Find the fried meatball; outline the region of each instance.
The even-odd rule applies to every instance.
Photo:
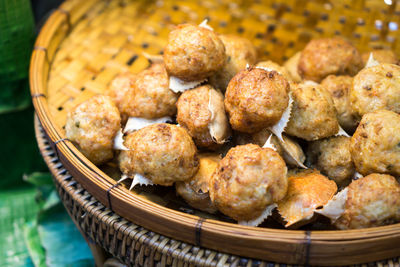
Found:
[[[371,53],[373,54],[373,58],[379,62],[380,63],[398,64],[399,63],[399,59],[398,58],[392,50],[388,49],[375,49],[373,50],[362,54],[362,56],[363,64],[366,65],[367,63]]]
[[[121,152],[119,156],[119,164],[121,171],[131,177],[137,173],[142,175],[149,179],[155,184],[167,186],[171,185],[175,182],[188,180],[197,172],[199,163],[198,160],[196,147],[186,130],[179,126],[163,123],[148,126],[126,135],[124,145],[131,150]]]
[[[175,105],[179,95],[169,89],[169,82],[168,75],[163,64],[153,64],[151,67],[137,74],[132,86],[132,90],[129,91],[122,100],[121,107],[121,113],[125,114],[129,117],[140,117],[148,119],[153,119],[162,117],[175,115],[176,111],[176,107]]]
[[[216,207],[224,214],[238,221],[248,221],[259,217],[268,206],[279,201],[286,195],[287,185],[287,169],[285,163],[278,153],[271,149],[267,148],[262,148],[253,144],[248,144],[230,149],[225,157],[221,160],[212,176],[210,184],[210,196]]]
[[[176,192],[191,206],[195,208],[206,212],[213,213],[217,211],[209,196],[209,184],[212,174],[216,168],[221,158],[218,154],[199,154],[199,169],[195,176],[189,180],[185,182],[179,182],[175,183]]]
[[[288,177],[288,188],[286,196],[282,200],[278,202],[278,210],[280,214],[285,221],[286,222],[285,227],[294,226],[296,223],[296,228],[307,223],[313,216],[316,209],[326,204],[335,194],[337,190],[337,187],[335,183],[319,173],[318,171],[310,171],[303,171]]]
[[[295,140],[284,134],[282,134],[283,142],[278,138],[274,134],[271,138],[271,142],[274,146],[279,155],[284,159],[287,164],[294,167],[298,166],[298,162],[304,163],[305,159],[304,153],[301,147]],[[265,144],[271,133],[268,129],[264,129],[252,135],[252,142],[262,147]]]
[[[224,65],[220,70],[210,77],[210,82],[214,87],[219,89],[224,92],[225,92],[230,80],[240,71],[246,68],[247,64],[251,65],[255,64],[257,56],[257,52],[254,46],[248,39],[241,37],[233,35],[220,35],[219,37],[223,43],[225,47],[226,53],[226,57]]]
[[[121,113],[123,104],[124,100],[124,98],[129,94],[132,89],[136,77],[133,73],[126,72],[116,76],[111,82],[109,87],[107,91],[106,90],[106,95],[110,96],[118,108]]]
[[[360,117],[366,113],[381,109],[387,109],[395,112],[400,113],[400,66],[389,64],[381,64],[376,66],[363,69],[354,77],[353,84],[350,94],[350,100],[353,109]]]
[[[356,48],[351,43],[340,37],[335,37],[331,38],[313,39],[306,46],[302,52],[299,61],[298,70],[303,79],[319,82],[327,76],[331,74],[340,75],[347,75],[354,76],[363,66],[361,56]]]
[[[218,143],[222,144],[221,140],[216,140],[215,136],[213,137],[210,132],[213,120],[212,119],[217,115],[212,116],[212,109],[220,113],[219,115],[223,117],[221,122],[217,125],[221,128],[218,139],[228,138],[230,134],[230,129],[224,106],[223,95],[218,91],[209,85],[204,85],[191,90],[185,91],[179,98],[177,104],[177,120],[180,125],[186,129],[198,147],[213,149],[218,148],[219,144]],[[219,107],[218,110],[210,106],[210,103]]]
[[[340,186],[345,186],[349,184],[355,173],[355,167],[351,157],[350,148],[350,137],[340,136],[335,136],[329,138],[316,141],[310,143],[307,150],[307,158],[312,167],[316,168],[333,180]]]
[[[348,188],[347,199],[345,203],[344,212],[338,220],[334,223],[337,228],[345,230],[348,229],[356,229],[380,226],[395,223],[400,221],[400,185],[395,178],[389,175],[379,174],[371,174],[367,176],[353,181]]]
[[[225,49],[224,45],[217,35],[211,30],[198,26],[186,24],[182,24],[177,26],[175,30],[171,31],[168,38],[168,42],[164,50],[164,63],[169,74],[185,81],[192,81],[204,79],[208,77],[215,72],[222,68],[225,62]]]
[[[373,173],[385,173],[400,176],[400,115],[391,111],[385,110],[380,110],[364,115],[351,140],[350,151],[357,170],[360,174],[367,175]]]
[[[298,83],[302,81],[302,79],[298,71],[298,64],[300,59],[301,53],[302,52],[297,52],[297,53],[288,59],[284,64],[284,66],[289,73],[293,81]]]
[[[264,128],[274,125],[279,121],[288,104],[289,97],[288,96],[289,84],[283,76],[274,71],[269,72],[262,69],[252,68],[239,72],[229,83],[225,96],[225,107],[230,117],[230,123],[233,129],[243,132],[252,133],[259,131]]]
[[[339,122],[340,126],[349,132],[354,132],[358,122],[356,116],[353,111],[351,107],[349,96],[352,85],[353,78],[349,76],[340,76],[330,75],[321,82],[321,86],[329,92],[332,98],[335,107],[337,112],[337,118]]]
[[[293,105],[290,119],[285,130],[286,133],[309,141],[316,140],[334,135],[339,131],[339,125],[336,116],[336,111],[331,97],[329,93],[319,85],[311,83],[304,83],[291,86],[291,90],[293,99]]]
[[[114,138],[121,126],[121,118],[118,109],[109,96],[97,95],[84,102],[77,106],[68,114],[65,129],[67,138],[77,145],[79,150],[92,162],[97,165],[104,163],[113,158],[113,142]]]
[[[268,71],[275,71],[282,75],[288,82],[293,80],[286,68],[281,66],[278,64],[272,61],[268,60],[269,61],[263,61],[256,64],[256,67],[262,68],[267,70]]]

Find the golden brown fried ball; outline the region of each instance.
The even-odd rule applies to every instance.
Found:
[[[335,107],[337,112],[337,118],[339,122],[343,129],[350,132],[354,132],[358,122],[355,114],[351,107],[349,96],[352,85],[353,78],[349,76],[340,76],[330,75],[321,82],[321,86],[329,92],[332,98]]]
[[[119,164],[121,171],[131,177],[137,173],[142,175],[149,179],[155,184],[170,186],[175,182],[188,180],[197,172],[199,164],[197,154],[197,149],[187,131],[181,127],[174,125],[163,123],[148,126],[127,135],[124,143],[126,147],[130,149],[129,151],[122,151],[119,156]]]
[[[300,58],[301,54],[301,50],[300,52],[298,52],[287,60],[284,64],[284,66],[289,73],[293,81],[298,83],[302,81],[302,79],[298,71],[298,65]]]
[[[113,158],[113,144],[114,138],[121,126],[121,118],[118,109],[109,96],[97,95],[84,102],[77,106],[68,114],[65,129],[66,133],[66,137],[77,145],[79,150],[91,161],[97,165],[104,163]]]
[[[363,64],[366,65],[370,56],[371,52],[373,54],[373,58],[380,63],[398,64],[399,63],[399,59],[398,58],[392,50],[388,49],[375,49],[373,50],[362,54],[362,56]]]
[[[122,103],[124,102],[124,98],[129,94],[132,89],[136,77],[133,73],[126,72],[116,76],[111,82],[109,88],[106,92],[107,95],[110,96],[120,111],[122,110]]]
[[[285,227],[296,225],[298,227],[305,224],[310,221],[314,214],[314,212],[317,208],[325,205],[335,194],[337,190],[337,187],[335,183],[316,171],[310,171],[303,171],[288,177],[288,188],[286,196],[282,200],[278,202],[278,211],[286,222]]]
[[[177,26],[175,30],[171,31],[168,38],[168,42],[164,50],[164,62],[167,70],[170,75],[177,77],[185,81],[192,81],[204,79],[208,77],[215,72],[222,68],[225,62],[225,49],[224,45],[217,35],[211,30],[198,26],[186,24],[182,24]]]
[[[299,162],[304,163],[305,159],[304,153],[301,147],[295,140],[284,134],[282,134],[282,139],[285,141],[283,142],[273,135],[271,138],[271,142],[274,146],[279,155],[284,159],[287,164],[294,167],[299,165],[298,164],[295,159]],[[271,133],[268,129],[264,129],[252,135],[252,141],[248,143],[253,143],[258,145],[262,147],[265,144]]]
[[[274,125],[279,121],[288,104],[289,97],[288,96],[289,84],[283,76],[274,71],[269,72],[262,69],[255,68],[251,68],[239,72],[229,83],[225,96],[225,108],[229,114],[231,127],[238,131],[252,133],[259,131],[264,128]]]
[[[219,37],[223,43],[225,47],[226,53],[226,57],[224,65],[220,70],[210,77],[210,82],[214,87],[219,89],[224,92],[225,92],[230,80],[240,71],[246,68],[247,64],[251,65],[255,64],[257,57],[257,53],[256,49],[252,43],[248,39],[241,37],[233,35],[220,35]]]
[[[350,100],[353,109],[360,117],[366,113],[381,109],[387,109],[395,112],[400,113],[400,66],[392,64],[381,64],[376,66],[363,69],[354,77],[353,84],[350,94]]]
[[[218,111],[223,118],[222,122],[218,125],[221,129],[222,133],[221,136],[228,138],[230,134],[230,128],[224,106],[223,94],[209,85],[204,85],[191,90],[185,91],[179,98],[177,104],[177,120],[180,125],[185,128],[193,139],[196,145],[200,147],[214,149],[218,147],[219,145],[210,133],[210,129],[212,122],[212,113],[210,108],[214,108],[216,112],[215,107],[210,107],[210,95],[211,93],[212,103],[219,106]]]
[[[176,112],[176,107],[175,105],[179,95],[169,89],[169,82],[168,75],[163,64],[153,64],[151,67],[137,74],[131,90],[126,94],[122,101],[121,106],[122,106],[121,113],[125,114],[129,117],[139,117],[148,119],[152,119],[167,116],[173,116]]]
[[[271,149],[267,148],[262,148],[253,144],[248,144],[230,149],[227,154],[219,163],[217,168],[213,174],[210,184],[210,196],[215,205],[221,212],[234,219],[240,221],[248,221],[259,217],[268,206],[279,201],[285,196],[287,188],[287,169],[285,163],[278,153]]]
[[[272,61],[268,60],[267,61],[263,61],[256,64],[256,67],[258,67],[266,69],[268,71],[275,71],[282,75],[288,82],[292,81],[292,78],[287,69]]]
[[[356,229],[380,226],[395,223],[400,221],[400,185],[393,176],[381,174],[371,174],[367,176],[354,181],[349,185],[348,190],[344,213],[341,216],[334,224],[340,229]]]
[[[355,171],[355,167],[351,157],[350,148],[350,137],[340,136],[336,136],[316,141],[309,144],[307,151],[307,157],[312,166],[316,168],[333,180],[340,186],[345,186],[349,184],[354,176]]]
[[[212,174],[216,168],[221,158],[219,154],[199,154],[199,169],[195,176],[189,180],[185,182],[177,182],[175,186],[177,194],[181,196],[189,205],[197,209],[211,213],[215,213],[217,210],[211,200],[209,196],[209,183],[211,179]]]
[[[380,110],[364,115],[351,140],[350,151],[357,170],[360,174],[367,175],[373,173],[385,173],[400,176],[400,115],[391,111],[385,110]]]
[[[309,141],[316,140],[331,136],[337,133],[339,129],[339,125],[336,116],[336,111],[331,96],[325,89],[318,85],[313,83],[303,83],[291,86],[291,90],[293,99],[293,105],[290,119],[285,130],[286,133]]]
[[[306,46],[302,52],[299,61],[298,70],[303,79],[319,82],[327,76],[331,74],[340,75],[347,75],[354,76],[363,66],[361,56],[356,48],[351,43],[340,37],[334,37],[332,38],[324,38],[311,40]]]

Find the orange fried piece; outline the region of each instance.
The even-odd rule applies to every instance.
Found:
[[[288,178],[288,191],[286,197],[278,203],[278,211],[286,222],[285,227],[288,227],[300,222],[310,220],[313,216],[316,209],[324,205],[333,197],[337,190],[337,186],[335,182],[322,175],[317,171],[303,171]]]

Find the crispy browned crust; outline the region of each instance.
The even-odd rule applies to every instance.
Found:
[[[337,133],[339,129],[339,125],[336,116],[336,111],[334,107],[332,99],[329,93],[319,85],[307,84],[293,84],[291,87],[292,96],[294,101],[290,119],[285,130],[289,134],[310,141],[325,138],[333,135]]]
[[[390,175],[376,174],[371,174],[367,176],[354,181],[348,187],[347,199],[344,212],[339,219],[335,222],[335,226],[341,229],[355,229],[373,227],[395,223],[400,221],[400,186],[396,179]]]
[[[352,84],[353,78],[349,76],[343,76],[329,75],[321,82],[321,86],[329,92],[331,96],[334,103],[335,109],[336,107],[338,121],[342,128],[349,132],[353,132],[358,124],[357,117],[352,108],[349,97]]]
[[[283,76],[274,71],[269,72],[262,69],[255,68],[251,68],[239,72],[229,83],[225,96],[225,108],[229,114],[231,127],[238,131],[250,133],[254,133],[262,129],[276,124],[280,119],[288,104],[289,97],[288,96],[289,84]]]
[[[182,24],[177,26],[175,30],[171,31],[168,38],[168,42],[164,50],[164,60],[167,70],[170,75],[174,76],[186,81],[191,81],[200,80],[208,77],[215,72],[222,68],[225,62],[225,49],[224,45],[217,35],[217,34],[210,30],[198,26],[187,24]]]
[[[114,138],[121,126],[121,118],[118,109],[109,96],[97,95],[82,103],[77,106],[68,114],[65,128],[66,132],[66,137],[78,145],[79,150],[92,162],[97,165],[104,163],[113,158],[113,144]]]
[[[271,149],[267,148],[262,148],[253,144],[248,144],[230,149],[226,156],[220,161],[217,168],[213,174],[210,185],[210,195],[211,199],[220,211],[238,221],[247,221],[259,217],[268,205],[272,204],[280,200],[285,196],[287,188],[287,169],[285,163],[278,153]]]
[[[209,104],[210,90],[212,90],[216,93],[212,95],[216,98],[214,102],[224,107],[223,96],[220,92],[215,90],[211,85],[204,85],[191,90],[185,91],[179,98],[177,104],[177,120],[180,125],[186,129],[198,147],[213,149],[217,149],[220,145],[215,142],[211,136],[209,126],[211,122],[211,113],[209,109]],[[226,125],[220,125],[224,127],[224,131],[228,132],[231,130],[227,122]],[[226,116],[225,111],[223,111],[223,116]]]
[[[124,143],[126,147],[130,149],[129,151],[122,151],[119,156],[119,165],[122,172],[132,177],[136,173],[142,174],[156,184],[168,186],[178,181],[185,181],[191,178],[197,172],[199,163],[198,160],[196,147],[186,130],[179,126],[163,123],[151,125],[134,132],[127,135]]]
[[[245,69],[246,65],[252,65],[256,63],[257,57],[257,53],[256,49],[252,43],[247,39],[239,36],[233,35],[219,35],[219,37],[223,43],[225,47],[226,53],[226,57],[224,65],[220,70],[210,77],[210,82],[214,87],[219,89],[223,92],[225,92],[230,80],[241,70]]]
[[[366,113],[381,109],[385,109],[400,113],[400,66],[391,64],[381,64],[379,65],[361,70],[354,78],[350,94],[350,100],[353,109],[360,117]]]
[[[316,168],[336,182],[338,186],[347,186],[351,181],[355,172],[355,167],[351,157],[350,148],[350,137],[340,136],[335,136],[329,138],[316,141],[310,143],[307,150],[307,157],[312,166]]]
[[[373,173],[385,173],[397,176],[400,176],[400,115],[391,111],[385,110],[378,111],[372,112],[364,115],[356,131],[351,139],[350,151],[357,170],[360,174],[367,175]]]
[[[168,75],[163,64],[153,64],[151,67],[137,74],[136,78],[132,84],[131,89],[125,95],[121,101],[121,112],[129,117],[139,117],[151,119],[167,116],[174,116],[176,112],[176,107],[175,105],[179,95],[169,89],[169,82]]]
[[[331,74],[340,75],[347,75],[354,76],[363,66],[361,56],[356,48],[351,43],[340,37],[334,37],[332,38],[324,38],[311,40],[304,49],[301,54],[298,66],[298,71],[304,80],[311,80],[317,82],[319,82],[327,76]]]

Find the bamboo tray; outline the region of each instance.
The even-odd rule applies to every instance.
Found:
[[[72,176],[91,194],[104,205],[125,218],[152,231],[188,243],[219,251],[246,257],[286,263],[325,265],[341,265],[368,262],[400,256],[400,224],[361,230],[339,231],[301,231],[247,227],[207,217],[203,214],[189,214],[172,208],[150,192],[131,192],[122,184],[117,184],[112,174],[105,169],[101,170],[88,161],[65,137],[63,128],[68,110],[72,107],[96,94],[104,92],[108,84],[118,73],[129,70],[135,73],[147,67],[149,63],[142,55],[143,50],[151,54],[161,53],[172,25],[184,22],[200,22],[206,17],[218,33],[235,33],[251,39],[258,49],[262,59],[270,59],[280,63],[301,49],[313,37],[340,34],[350,39],[362,52],[372,47],[389,47],[399,54],[400,48],[397,28],[400,22],[400,5],[387,5],[382,1],[343,1],[338,2],[293,0],[285,1],[174,1],[144,1],[68,0],[51,15],[37,39],[31,61],[30,78],[32,99],[39,119],[52,146],[57,152],[59,159]]]

